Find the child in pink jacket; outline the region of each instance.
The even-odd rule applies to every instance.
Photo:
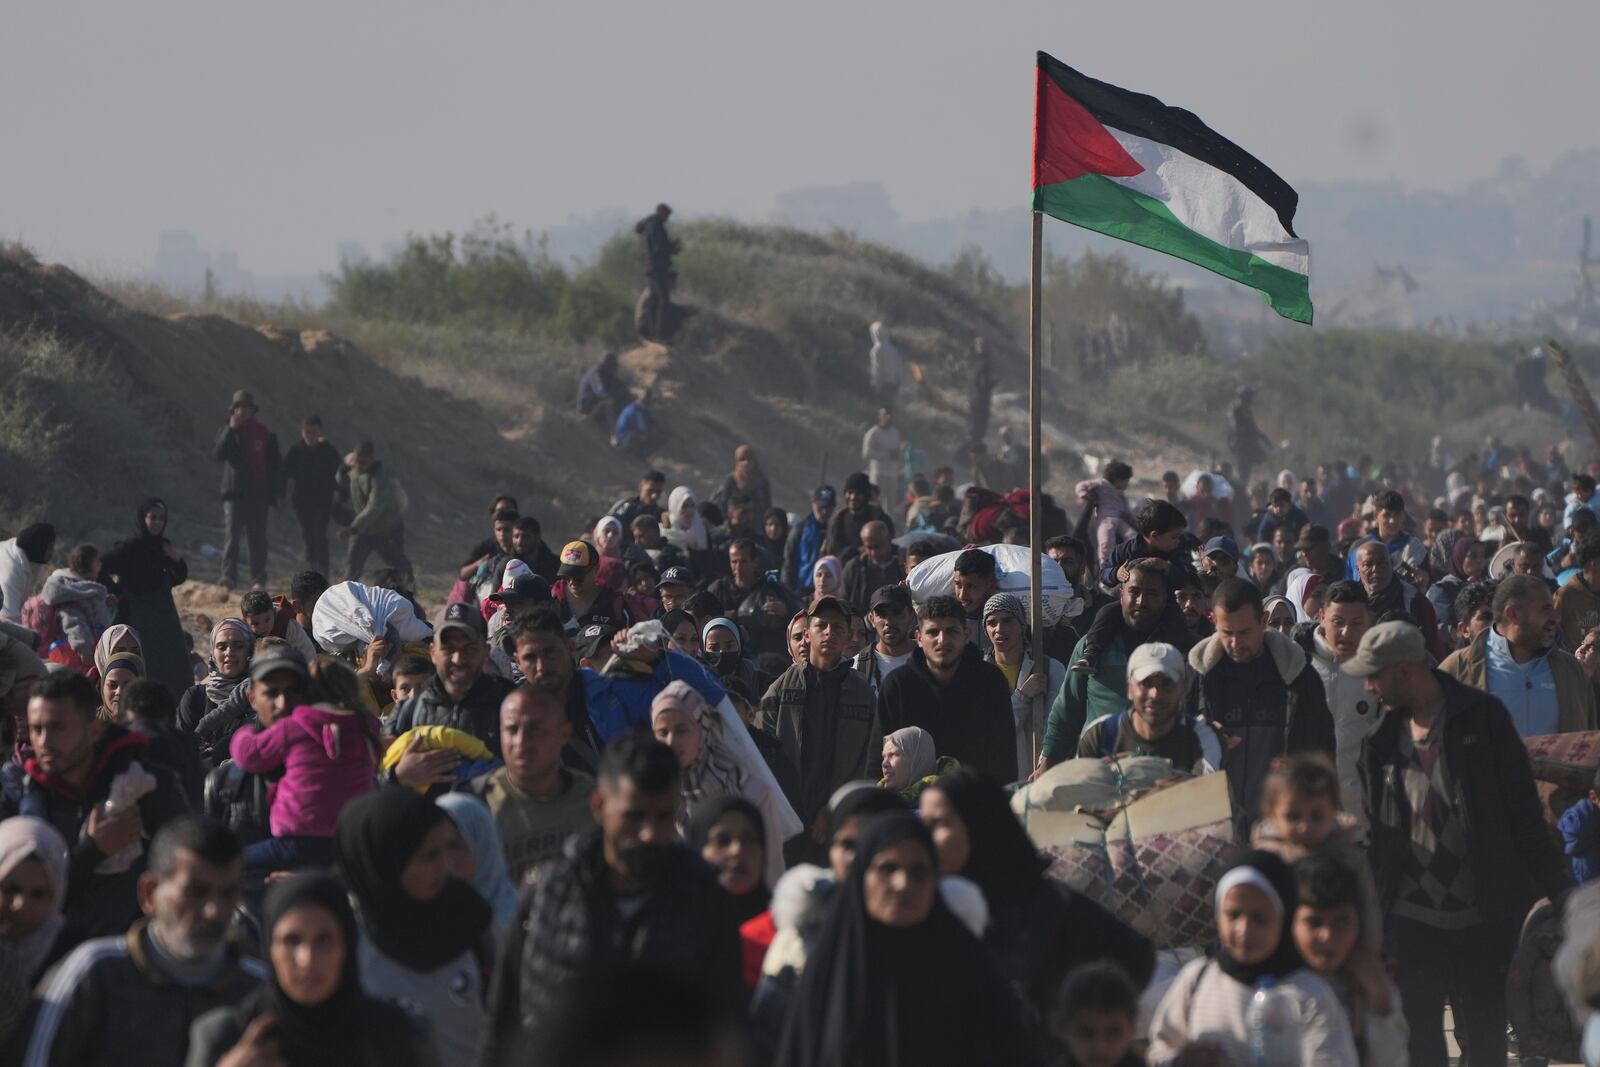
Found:
[[[256,875],[308,866],[329,866],[333,861],[333,840],[340,812],[349,801],[373,790],[380,754],[380,723],[376,716],[361,705],[358,677],[345,665],[323,657],[310,667],[307,697],[313,702],[297,706],[291,713],[259,728],[243,727],[230,741],[230,757],[246,773],[271,776],[283,772],[269,789],[271,838],[245,848],[246,870]]]
[[[1135,536],[1134,516],[1125,495],[1133,474],[1131,466],[1120,460],[1112,460],[1104,468],[1104,477],[1080,481],[1075,488],[1078,503],[1090,511],[1086,532],[1093,538],[1089,547],[1095,554],[1097,568],[1102,568],[1108,563],[1113,549],[1123,541]]]

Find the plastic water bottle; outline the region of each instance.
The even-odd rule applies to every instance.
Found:
[[[1251,1067],[1301,1067],[1298,1011],[1288,993],[1281,989],[1273,977],[1263,977],[1258,983],[1247,1012]]]

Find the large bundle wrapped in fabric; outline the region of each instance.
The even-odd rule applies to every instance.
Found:
[[[1041,585],[1042,607],[1046,625],[1053,626],[1063,619],[1070,619],[1082,613],[1084,605],[1058,563],[1046,555],[1041,562]],[[1027,546],[999,544],[984,546],[978,549],[995,557],[999,591],[1016,594],[1031,612],[1031,551]],[[955,563],[961,552],[952,551],[923,561],[909,573],[906,583],[918,607],[931,597],[954,595]]]
[[[1213,896],[1217,880],[1238,851],[1233,838],[1231,803],[1224,774],[1186,778],[1163,759],[1143,758],[1068,761],[1017,792],[1012,804],[1035,842],[1053,859],[1049,874],[1101,904],[1164,949],[1204,946],[1216,938]]]
[[[404,644],[425,644],[431,640],[432,628],[428,622],[417,617],[410,601],[393,590],[347,581],[331,586],[319,598],[313,613],[313,638],[322,649],[342,650],[354,645],[367,645],[380,636],[386,636],[396,648]]]

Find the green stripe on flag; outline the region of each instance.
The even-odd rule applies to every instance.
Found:
[[[1270,263],[1249,252],[1229,248],[1183,225],[1162,202],[1101,175],[1089,174],[1073,180],[1033,189],[1032,208],[1051,217],[1183,259],[1261,292],[1275,312],[1294,321],[1311,324],[1313,311],[1307,276]]]

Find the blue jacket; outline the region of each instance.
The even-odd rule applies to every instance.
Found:
[[[630,440],[649,431],[653,422],[651,415],[641,404],[635,402],[627,405],[618,416],[615,426],[616,445],[621,448]]]
[[[1564,844],[1564,852],[1570,859],[1574,883],[1581,885],[1600,875],[1600,808],[1586,798],[1574,804],[1561,816],[1558,825]]]
[[[588,668],[580,668],[579,673],[584,686],[589,718],[602,745],[619,735],[642,725],[648,730],[651,702],[670,681],[683,680],[693,687],[715,708],[725,696],[721,683],[702,665],[678,652],[669,651],[649,675],[601,674]]]
[[[783,582],[791,589],[810,589],[812,584],[812,571],[821,555],[821,548],[827,536],[826,525],[818,520],[814,512],[808,510],[804,519],[792,526],[785,548],[782,577]]]

